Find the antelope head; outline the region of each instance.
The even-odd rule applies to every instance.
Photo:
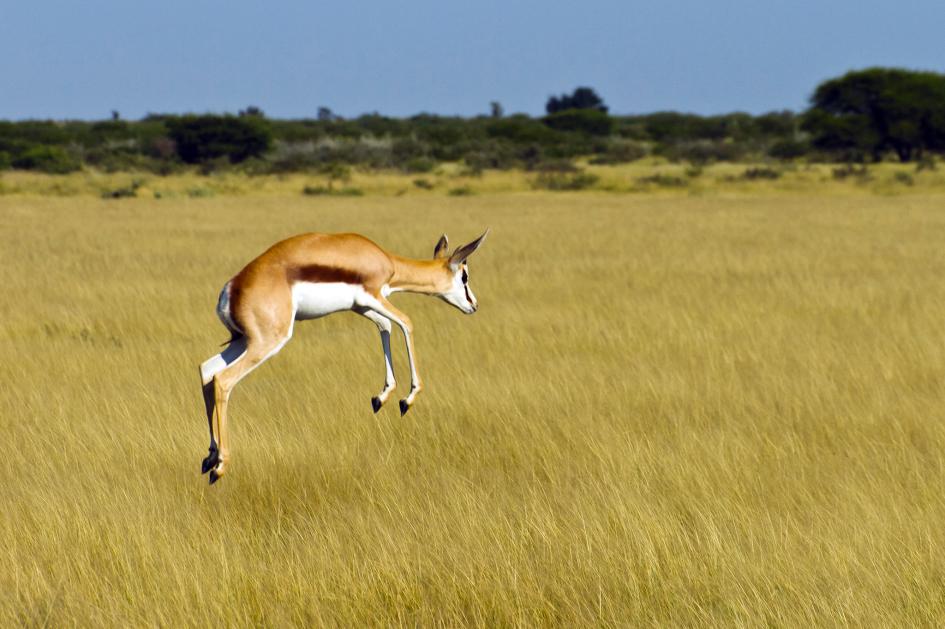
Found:
[[[438,288],[437,296],[466,314],[472,314],[478,310],[478,303],[470,286],[467,259],[481,246],[489,232],[488,228],[480,237],[448,254],[448,240],[445,234],[439,239],[434,252],[434,260],[442,260],[444,272]]]

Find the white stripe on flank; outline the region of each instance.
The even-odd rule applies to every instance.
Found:
[[[292,285],[292,297],[296,311],[295,318],[299,320],[318,318],[336,312],[352,309],[360,295],[364,293],[363,288],[359,285],[337,282],[298,282]]]

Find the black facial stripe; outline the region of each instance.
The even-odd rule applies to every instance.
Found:
[[[464,286],[465,294],[468,303],[472,306],[473,302],[469,292],[468,286]]]
[[[468,280],[468,274],[465,268],[462,271],[462,280],[464,284],[467,284]]]

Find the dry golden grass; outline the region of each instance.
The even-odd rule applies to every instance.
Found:
[[[945,324],[945,194],[928,190],[890,196],[845,192],[831,181],[803,192],[778,191],[779,184],[698,195],[490,192],[460,199],[432,193],[354,198],[310,198],[274,188],[241,196],[105,201],[90,196],[42,197],[24,189],[0,199],[0,625],[106,626],[361,625],[934,625],[945,616]],[[404,419],[391,404],[374,417],[369,401],[382,383],[383,367],[375,326],[350,313],[301,324],[287,348],[237,387],[230,409],[235,454],[227,477],[211,488],[198,471],[208,443],[196,368],[227,335],[213,313],[218,289],[239,267],[279,237],[303,231],[360,231],[402,255],[427,256],[443,230],[458,243],[489,225],[493,235],[471,262],[471,281],[483,307],[471,318],[423,296],[395,297],[414,320],[425,390]],[[402,391],[407,383],[400,336],[394,344]],[[75,177],[36,182],[37,188],[77,181]],[[6,191],[24,182],[6,176]]]

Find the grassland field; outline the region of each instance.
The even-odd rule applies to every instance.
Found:
[[[945,611],[945,175],[885,164],[859,180],[835,178],[828,166],[796,167],[775,180],[743,181],[744,166],[715,166],[687,176],[679,166],[652,163],[602,170],[592,191],[536,191],[523,173],[465,174],[447,169],[427,175],[430,190],[413,184],[417,176],[354,174],[350,182],[363,196],[302,195],[316,177],[141,176],[135,198],[101,199],[136,176],[87,172],[61,177],[3,173],[0,188],[0,626],[939,626]],[[424,391],[403,419],[391,403],[374,416],[370,403],[384,379],[376,327],[345,313],[301,324],[284,350],[238,385],[230,405],[233,458],[223,481],[211,487],[199,470],[208,439],[196,367],[228,337],[213,312],[220,287],[245,263],[279,238],[305,231],[357,231],[401,255],[428,257],[441,232],[459,245],[488,227],[491,237],[470,262],[470,280],[482,308],[469,318],[437,300],[408,294],[392,298],[413,320]],[[401,393],[408,387],[402,339],[396,332],[392,344]],[[679,173],[688,183],[672,187],[639,183],[652,173]]]

